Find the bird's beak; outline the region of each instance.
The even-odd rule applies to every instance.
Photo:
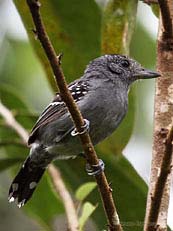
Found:
[[[139,69],[138,69],[134,75],[137,79],[145,79],[156,78],[160,76],[162,76],[157,72],[153,71],[143,68]]]

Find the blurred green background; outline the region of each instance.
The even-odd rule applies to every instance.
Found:
[[[128,136],[120,134],[116,140],[116,144],[113,143],[114,135],[96,149],[106,163],[108,178],[113,183],[115,190],[115,198],[118,205],[118,210],[126,230],[142,230],[142,227],[136,227],[135,222],[141,221],[144,216],[145,208],[145,202],[147,189],[145,184],[135,171],[148,183],[151,154],[153,120],[154,80],[136,82],[133,87],[133,98],[129,111],[135,112],[134,119],[129,125],[127,120],[123,129],[129,129]],[[0,0],[0,52],[1,56],[0,61],[0,90],[2,102],[12,109],[17,120],[27,129],[30,130],[38,115],[51,100],[54,94],[54,85],[51,73],[45,62],[48,79],[43,67],[34,50],[35,49],[38,55],[44,58],[44,54],[39,49],[39,43],[35,42],[32,33],[30,35],[35,48],[29,42],[26,33],[16,9],[12,1],[8,0]],[[100,23],[100,16],[103,11],[104,1],[85,1],[82,10],[82,4],[77,4],[72,8],[66,7],[63,1],[51,0],[52,4],[61,10],[56,14],[48,0],[44,2],[49,11],[44,19],[46,24],[50,26],[49,31],[55,46],[62,48],[56,52],[64,52],[63,65],[65,74],[69,82],[73,79],[78,78],[83,72],[85,66],[91,58],[94,58],[100,55],[100,37],[101,32]],[[65,230],[66,223],[62,204],[52,191],[48,175],[45,176],[30,203],[23,209],[16,208],[15,204],[8,204],[7,197],[8,188],[12,179],[9,169],[0,173],[0,230],[26,230],[30,231],[41,230]],[[146,67],[153,69],[155,68],[156,53],[156,45],[157,19],[151,11],[150,7],[140,2],[137,12],[137,20],[135,25],[135,29],[130,47],[130,55]],[[92,180],[84,173],[84,163],[81,159],[77,162],[72,161],[56,163],[62,173],[69,190],[73,194],[82,183]],[[12,158],[24,158],[28,151],[27,149],[19,147],[3,147],[0,145],[0,159],[8,157]],[[100,204],[85,230],[101,230],[104,226],[106,220],[102,219],[103,213]],[[3,121],[0,119],[1,125],[0,134],[0,142],[10,137],[11,140],[17,136],[14,133],[3,126]],[[24,19],[25,26],[28,25],[28,31],[32,29],[26,11],[28,10],[23,7],[21,14]],[[98,193],[94,191],[88,200],[95,204],[97,203]],[[125,146],[123,153],[126,159],[112,154],[120,154]],[[80,164],[80,177],[78,172],[76,172],[76,163]],[[20,10],[22,1],[14,1]],[[12,169],[15,171],[19,168],[19,164]],[[87,22],[84,28],[82,23]],[[126,144],[130,136],[130,140],[127,145]],[[57,27],[62,24],[64,27]],[[73,15],[78,15],[76,19]],[[87,30],[91,33],[87,35]],[[54,33],[55,28],[58,32]]]

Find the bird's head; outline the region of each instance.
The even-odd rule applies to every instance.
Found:
[[[159,73],[151,70],[146,69],[139,64],[139,63],[132,59],[126,56],[122,55],[110,54],[112,55],[104,55],[91,61],[87,69],[86,68],[86,73],[90,70],[92,70],[100,72],[105,75],[109,78],[113,80],[117,80],[118,79],[128,84],[126,85],[129,85],[136,80],[141,79],[147,79],[159,77],[160,75]]]

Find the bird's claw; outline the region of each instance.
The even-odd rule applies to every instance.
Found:
[[[82,127],[82,131],[78,132],[80,131],[76,131],[78,130],[75,128],[71,131],[71,135],[74,136],[80,135],[85,133],[89,131],[89,129],[90,121],[86,119],[84,119],[84,123],[85,122],[83,126]]]
[[[91,165],[87,163],[86,166],[86,170],[89,176],[94,176],[98,175],[102,172],[104,171],[105,167],[105,166],[104,162],[100,159],[99,158],[99,163],[96,165]]]

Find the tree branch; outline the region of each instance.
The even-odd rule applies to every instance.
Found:
[[[66,188],[64,183],[61,177],[59,170],[56,168],[55,168],[53,164],[50,164],[48,170],[49,174],[52,179],[53,184],[56,191],[59,195],[61,198],[64,205],[67,217],[69,229],[71,231],[77,231],[79,226],[78,222],[78,218],[77,216],[75,207],[72,199],[67,189]],[[25,145],[26,147],[29,136],[28,132],[17,122],[13,116],[13,115],[10,110],[3,105],[0,100],[0,113],[4,119],[7,125],[15,131],[23,141]]]
[[[163,35],[161,36],[165,37],[166,36],[165,40],[166,39],[171,38],[172,40],[173,36],[173,31],[172,20],[171,11],[171,7],[169,3],[170,2],[172,1],[168,0],[158,0],[158,1],[160,8],[162,21],[163,27],[163,33],[162,31]],[[172,5],[173,3],[173,2],[171,3]]]
[[[158,45],[157,49],[158,55],[157,65],[158,71],[162,74],[162,78],[159,78],[156,82],[155,109],[154,143],[153,146],[153,157],[151,171],[151,176],[148,196],[144,231],[160,231],[167,230],[167,217],[170,193],[170,182],[172,158],[172,151],[173,129],[172,119],[173,117],[173,99],[172,101],[173,95],[173,37],[173,0],[158,0],[160,8],[161,14],[160,24],[158,36]]]
[[[84,120],[71,94],[68,89],[66,81],[63,73],[60,67],[60,57],[57,57],[56,53],[51,43],[47,34],[39,12],[40,4],[38,0],[27,0],[27,3],[31,12],[37,35],[46,54],[52,68],[61,96],[67,107],[78,132],[80,132],[83,130],[82,127],[84,124]],[[100,175],[95,176],[101,195],[103,203],[109,224],[110,230],[122,230],[116,209],[114,203],[111,191],[105,175],[103,171]],[[93,146],[90,138],[87,132],[83,134],[79,135],[83,148],[87,161],[91,165],[98,165],[99,161]]]
[[[0,113],[4,119],[6,124],[10,127],[13,128],[13,129],[19,136],[26,145],[27,145],[28,136],[28,132],[18,123],[17,122],[10,111],[1,103],[1,100],[0,103]]]
[[[159,223],[158,219],[163,195],[164,193],[167,180],[168,176],[171,172],[172,166],[172,162],[173,146],[172,141],[173,143],[173,124],[171,128],[169,131],[165,130],[167,131],[162,130],[162,134],[164,135],[168,133],[167,137],[164,143],[165,143],[165,153],[164,153],[162,162],[161,167],[159,171],[159,175],[157,180],[155,184],[155,189],[151,199],[150,210],[148,214],[148,219],[145,230],[162,230],[160,229],[159,228]]]
[[[74,203],[73,202],[69,193],[66,189],[63,181],[62,180],[61,175],[58,169],[52,164],[51,164],[48,169],[49,174],[52,176],[52,181],[55,188],[55,189],[60,196],[63,201],[67,217],[68,220],[71,225],[70,231],[75,231],[79,230],[79,226],[78,221],[76,218],[76,209],[74,214],[74,212],[73,213],[70,211],[74,211]]]

